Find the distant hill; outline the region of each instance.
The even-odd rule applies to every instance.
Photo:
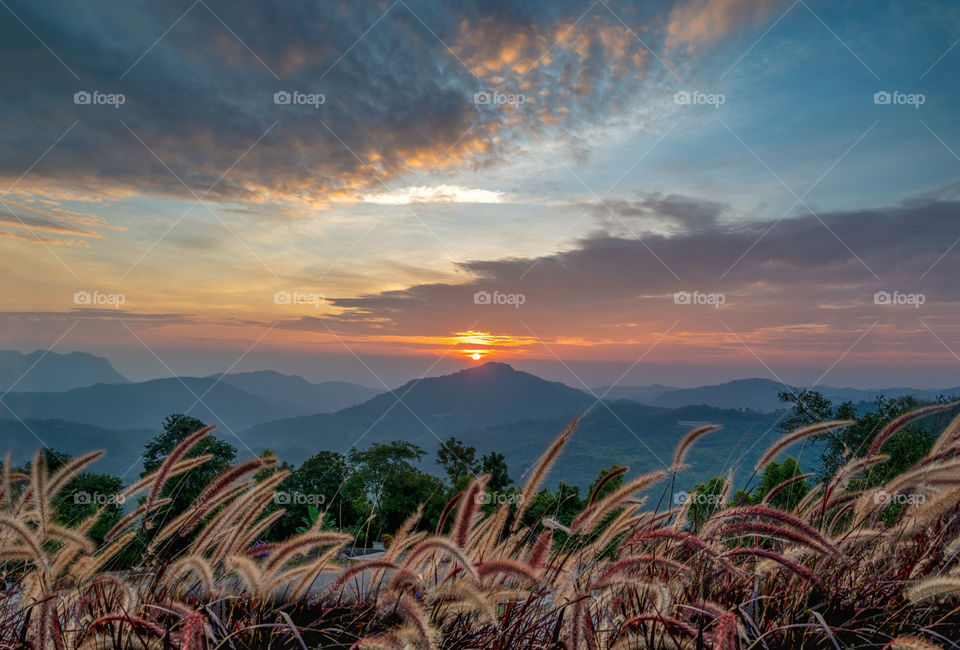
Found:
[[[606,400],[625,399],[646,404],[650,404],[657,398],[664,393],[670,391],[678,390],[677,388],[659,384],[653,384],[648,386],[602,386],[591,389],[598,397],[603,396]]]
[[[270,370],[227,374],[221,377],[222,382],[273,403],[284,406],[294,415],[305,415],[324,412],[331,412],[361,403],[384,391],[346,382],[331,381],[312,383],[297,375],[288,375]]]
[[[762,412],[770,412],[783,409],[784,405],[778,400],[778,393],[787,389],[779,382],[762,378],[734,380],[720,384],[681,389],[670,389],[658,386],[616,387],[610,391],[607,397],[627,399],[645,404],[673,408],[689,405],[707,405],[719,408],[740,409],[746,408]],[[896,397],[912,395],[924,400],[934,400],[939,395],[960,395],[960,388],[934,389],[917,389],[901,387],[869,389],[839,388],[825,385],[813,388],[837,404],[847,401],[855,403],[871,402],[878,396]],[[605,389],[598,389],[594,390],[599,396]]]
[[[0,350],[0,393],[12,390],[19,392],[34,391],[53,392],[104,383],[110,384],[127,383],[127,379],[116,371],[107,359],[84,352],[73,352],[65,354],[40,350],[25,354],[15,350]]]
[[[113,430],[82,423],[47,419],[43,420],[27,419],[22,422],[0,419],[0,440],[2,444],[2,453],[11,452],[12,462],[18,465],[32,458],[38,449],[45,446],[76,456],[95,450],[104,450],[106,454],[86,471],[123,476],[125,481],[138,477],[142,469],[140,458],[146,442],[160,432],[159,422],[154,429]]]
[[[208,378],[172,378],[122,384],[100,384],[59,393],[19,392],[9,394],[3,401],[22,419],[59,419],[117,429],[142,428],[158,428],[164,417],[175,412],[185,412],[206,422],[220,424],[223,437],[230,439],[230,430],[239,431],[258,423],[293,413],[288,407],[270,402],[223,382]],[[197,403],[197,397],[203,397],[203,403]]]
[[[659,406],[674,408],[689,405],[707,405],[719,408],[745,408],[765,412],[784,408],[778,399],[778,392],[786,389],[782,384],[766,379],[757,378],[730,381],[722,384],[666,391],[649,403]]]

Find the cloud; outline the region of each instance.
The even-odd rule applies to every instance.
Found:
[[[958,328],[953,319],[960,297],[954,278],[960,273],[960,255],[942,255],[960,236],[960,226],[955,219],[960,202],[920,199],[881,209],[793,216],[773,225],[770,221],[736,222],[717,219],[724,206],[687,197],[654,195],[610,202],[625,219],[660,215],[669,223],[684,226],[636,238],[600,231],[579,241],[572,249],[534,258],[471,261],[460,267],[472,279],[461,284],[437,282],[352,298],[327,297],[335,313],[282,323],[280,327],[323,332],[329,329],[350,337],[445,337],[468,330],[509,337],[540,338],[554,343],[581,346],[637,343],[677,323],[684,340],[695,348],[739,348],[744,340],[767,350],[802,350],[847,345],[876,321],[878,330],[911,331],[929,341],[918,317],[949,333]],[[875,303],[875,292],[925,295],[923,309]],[[676,292],[724,295],[724,306],[676,304]],[[524,295],[522,306],[475,301],[475,292]]]
[[[669,51],[684,45],[689,52],[713,44],[744,26],[758,24],[767,19],[775,8],[784,4],[786,0],[688,0],[678,3],[671,11],[666,31],[665,47]]]
[[[66,0],[39,3],[12,0],[9,7],[59,56],[60,62],[14,19],[0,23],[0,47],[6,63],[0,77],[8,101],[0,118],[8,142],[0,150],[0,177],[16,179],[57,143],[20,183],[20,190],[112,196],[141,195],[190,199],[195,195],[241,204],[292,204],[307,209],[367,194],[400,175],[493,165],[518,146],[511,134],[557,127],[559,135],[604,122],[631,106],[649,73],[648,55],[632,31],[657,18],[624,6],[616,9],[635,27],[628,27],[600,7],[585,17],[580,3],[566,1],[515,6],[511,1],[455,7],[439,0],[423,0],[397,4],[289,2],[280,9],[250,0],[120,4],[95,0],[80,6]],[[522,105],[478,106],[473,95],[479,91],[520,93],[530,100]],[[74,103],[77,92],[124,95],[123,104]],[[290,103],[274,103],[277,92],[290,92]],[[297,93],[324,101],[297,102]]]
[[[392,205],[403,205],[413,203],[474,203],[483,204],[504,202],[504,192],[498,191],[472,188],[455,185],[439,185],[430,187],[426,186],[413,186],[394,191],[388,191],[365,194],[360,195],[361,201],[369,203]]]

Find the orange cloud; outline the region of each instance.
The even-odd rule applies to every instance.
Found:
[[[764,20],[781,0],[690,0],[674,7],[669,16],[665,44],[667,51],[671,51],[685,44],[688,52],[692,52],[699,48],[710,45],[747,24],[756,24]]]

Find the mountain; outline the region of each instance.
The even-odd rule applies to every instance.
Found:
[[[25,354],[15,350],[0,350],[0,393],[12,390],[20,392],[31,391],[41,391],[45,392],[62,391],[101,383],[114,384],[129,381],[116,371],[107,359],[84,352],[73,352],[66,354],[40,350]]]
[[[159,422],[154,429],[113,430],[92,425],[62,420],[45,420],[27,419],[22,421],[10,420],[0,420],[0,439],[3,443],[2,453],[10,452],[12,461],[16,466],[31,459],[39,448],[46,446],[75,457],[97,449],[106,451],[103,457],[90,466],[87,471],[111,474],[122,477],[129,483],[131,478],[138,477],[142,469],[140,458],[146,442],[160,432]]]
[[[379,395],[361,404],[332,413],[276,420],[260,424],[240,433],[240,437],[253,448],[294,449],[300,452],[313,449],[346,449],[360,438],[364,443],[406,440],[428,447],[436,444],[438,439],[462,430],[477,429],[514,420],[562,418],[568,420],[590,407],[596,400],[587,394],[558,382],[551,382],[527,373],[515,370],[507,364],[490,362],[481,366],[444,376],[410,381],[392,392]]]
[[[392,409],[397,396],[419,417],[446,417],[475,418],[507,421],[519,418],[538,418],[578,412],[588,407],[596,400],[586,393],[558,382],[550,382],[532,374],[516,370],[504,363],[489,362],[482,365],[445,376],[412,380],[390,393],[384,393],[362,404],[338,412],[342,415],[353,416],[378,417]]]
[[[505,454],[513,478],[518,480],[557,435],[589,408],[552,476],[585,487],[601,469],[614,463],[629,464],[634,471],[649,471],[670,463],[675,445],[692,427],[705,422],[720,424],[725,428],[703,439],[690,455],[691,468],[685,476],[697,479],[707,472],[724,473],[735,461],[751,466],[779,433],[771,429],[776,416],[749,411],[696,406],[673,409],[620,400],[597,404],[594,398],[578,390],[519,371],[501,363],[490,363],[455,374],[409,382],[393,392],[404,400],[402,404],[388,393],[338,412],[264,422],[239,433],[240,438],[254,450],[270,448],[282,459],[298,464],[321,449],[347,453],[353,446],[364,448],[375,442],[405,440],[422,446],[432,458],[441,441],[452,435],[477,449],[480,454],[495,451]],[[423,463],[430,472],[432,461]]]
[[[273,403],[212,378],[188,378],[151,379],[150,381],[121,384],[99,384],[58,393],[42,392],[10,393],[3,400],[21,419],[59,419],[117,429],[142,428],[159,428],[164,418],[171,413],[183,412],[209,423],[219,423],[223,437],[232,438],[231,431],[239,431],[255,424],[293,413],[289,408]],[[198,397],[202,397],[204,403],[198,403]]]
[[[783,384],[768,379],[755,378],[730,381],[722,384],[704,386],[693,388],[669,390],[650,400],[636,400],[648,404],[672,408],[688,405],[703,404],[721,408],[747,408],[758,411],[767,412],[783,409],[784,405],[778,400],[778,393],[787,389]],[[903,387],[870,389],[838,388],[830,386],[818,386],[814,388],[836,404],[848,401],[855,403],[874,401],[880,394],[890,397],[912,395],[924,400],[934,400],[939,395],[960,395],[960,388],[936,389],[916,389]]]
[[[608,400],[624,399],[646,404],[651,404],[657,397],[668,391],[678,390],[676,388],[660,384],[654,384],[647,386],[602,386],[594,388],[593,391],[598,397],[602,396]]]
[[[673,408],[689,405],[707,405],[719,408],[746,408],[763,412],[771,411],[784,408],[778,398],[778,392],[785,390],[782,384],[766,379],[757,378],[730,381],[722,384],[666,391],[649,402],[654,405]]]
[[[361,403],[384,391],[346,382],[331,381],[312,383],[300,376],[284,374],[270,370],[214,375],[221,378],[221,382],[232,386],[260,398],[285,407],[294,415],[305,415],[324,412],[331,412]]]

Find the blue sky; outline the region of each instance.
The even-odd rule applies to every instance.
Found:
[[[771,0],[683,0],[657,3],[579,2],[480,3],[457,6],[439,2],[290,3],[268,8],[253,2],[189,1],[158,4],[10,1],[0,9],[2,120],[0,235],[4,271],[2,347],[77,349],[103,352],[134,378],[219,372],[242,356],[240,368],[277,367],[317,378],[350,378],[374,385],[496,358],[572,383],[611,383],[630,367],[624,382],[692,384],[740,376],[765,376],[794,383],[960,385],[960,328],[956,327],[957,213],[960,6],[949,2],[794,2]],[[521,309],[474,303],[477,290],[526,296]],[[674,302],[677,292],[724,296],[718,310]],[[875,303],[876,292],[923,297],[922,305]],[[80,304],[73,297],[83,291],[124,301]],[[324,98],[275,104],[277,91]],[[504,105],[477,105],[476,92],[499,93]],[[877,92],[913,98],[900,105],[874,103]],[[702,104],[677,104],[678,91],[705,98]],[[276,294],[324,297],[277,304]],[[108,99],[76,104],[78,91]]]

